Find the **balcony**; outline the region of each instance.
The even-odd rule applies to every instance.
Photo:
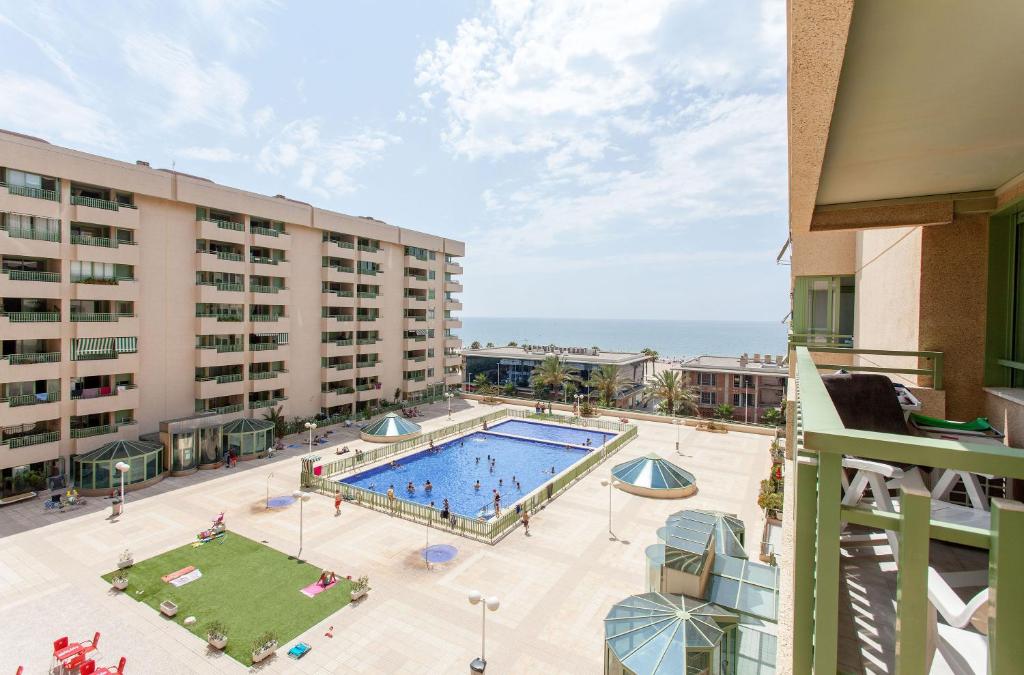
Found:
[[[203,252],[201,251],[196,253],[196,270],[200,271],[215,272],[238,274],[243,274],[247,271],[242,254],[225,251],[217,252]]]
[[[405,286],[406,288],[419,289],[426,289],[437,282],[428,279],[427,275],[406,275],[404,278]]]
[[[261,247],[272,248],[285,251],[290,250],[292,237],[286,233],[271,228],[254,225],[250,225],[251,241],[252,245]]]
[[[366,345],[374,345],[383,340],[379,337],[364,337],[362,338],[357,338],[356,344],[361,346]]]
[[[81,234],[71,234],[71,242],[70,257],[75,260],[89,260],[95,262],[130,265],[137,265],[139,261],[139,247],[133,243],[124,243],[117,240],[104,237],[97,237]]]
[[[375,361],[368,361],[356,362],[356,367],[358,371],[358,377],[364,377],[379,376],[383,374],[382,360],[377,360]]]
[[[20,448],[50,443],[56,444],[60,439],[60,431],[46,432],[2,439],[0,445],[6,445],[12,450]]]
[[[330,307],[341,307],[354,308],[356,304],[354,300],[352,291],[328,291],[322,293],[323,297],[324,305]]]
[[[203,335],[234,335],[244,332],[243,326],[245,325],[240,314],[211,314],[197,315],[197,321],[196,334]]]
[[[36,423],[60,417],[60,403],[61,396],[59,391],[45,393],[14,396],[0,399],[0,426],[11,426]]]
[[[411,296],[407,295],[403,297],[403,309],[422,309],[426,307],[427,300],[426,293],[422,296]]]
[[[197,354],[196,365],[200,367],[213,367],[235,365],[241,364],[245,358],[242,354],[243,349],[241,344],[236,345],[224,345],[216,347],[196,347]]]
[[[108,434],[116,433],[118,428],[117,424],[106,424],[95,426],[70,429],[70,437],[73,439],[79,439]]]
[[[196,239],[219,241],[242,245],[246,243],[246,237],[243,224],[229,221],[200,219],[196,221]]]
[[[321,344],[321,356],[325,357],[344,356],[351,356],[355,354],[354,344],[353,340],[339,340],[331,342],[326,342]]]
[[[198,378],[195,384],[195,398],[206,399],[216,398],[222,396],[242,395],[245,390],[245,384],[242,373],[235,374]]]
[[[351,374],[354,369],[354,365],[351,361],[331,366],[321,366],[321,382],[330,382],[337,381],[346,377],[351,378]]]
[[[341,283],[353,283],[355,280],[355,267],[344,265],[331,265],[322,268],[322,278],[328,282]]]
[[[0,296],[7,297],[27,297],[47,299],[59,299],[61,295],[61,276],[59,272],[15,270],[5,270],[0,273]]]
[[[119,301],[139,301],[139,283],[133,278],[114,278],[112,279],[85,279],[71,283],[71,299]]]
[[[360,308],[368,308],[377,309],[381,308],[383,304],[383,300],[380,294],[373,292],[359,292],[358,294],[356,306]]]
[[[56,379],[60,377],[61,363],[61,355],[60,351],[41,353],[11,354],[0,359],[0,381],[11,382]]]
[[[80,416],[92,415],[112,412],[116,410],[135,409],[139,406],[139,390],[136,384],[76,390],[71,393],[73,415]]]
[[[335,315],[331,316],[321,317],[321,332],[338,332],[346,330],[352,330],[354,319],[354,315]]]
[[[462,363],[462,358],[458,355],[454,355],[444,354],[444,367],[461,367]]]
[[[445,349],[452,349],[459,348],[463,345],[460,337],[456,336],[445,336],[443,342]]]
[[[976,509],[988,525],[979,527],[972,519],[945,520],[950,504],[933,497],[921,468],[1024,479],[1024,452],[997,443],[971,442],[859,430],[845,427],[818,371],[829,367],[816,361],[810,347],[796,347],[795,419],[788,437],[792,455],[787,461],[787,528],[793,533],[792,566],[792,602],[779,610],[792,618],[792,663],[779,663],[795,672],[830,672],[858,670],[860,654],[870,654],[881,670],[912,673],[928,673],[929,645],[929,564],[941,569],[955,559],[957,570],[979,566],[986,571],[991,603],[987,609],[988,672],[1012,672],[1020,668],[1019,655],[1003,641],[1009,620],[1014,641],[1019,634],[1020,606],[995,605],[991,598],[1024,597],[1024,580],[1019,573],[1020,553],[1005,545],[1024,538],[1024,504],[992,498],[989,512]],[[899,509],[875,494],[874,503],[849,505],[843,473],[854,462],[867,467],[913,465],[898,475]],[[889,547],[899,574],[883,567],[879,552],[855,557],[842,553],[841,524],[893,533]],[[933,365],[922,374],[941,386],[941,373],[935,366],[934,352],[898,352],[916,359],[930,359]],[[861,349],[861,355],[893,356],[893,351]],[[878,372],[878,366],[854,367],[848,369]]]
[[[264,276],[289,277],[291,272],[290,267],[291,263],[286,260],[279,260],[274,258],[256,255],[249,255],[250,267],[249,272],[251,275]]]
[[[332,407],[338,405],[354,404],[355,400],[354,389],[350,387],[320,393],[321,395],[321,407]]]
[[[250,304],[267,304],[286,305],[290,304],[290,294],[289,289],[250,283],[249,288],[251,295]]]
[[[461,384],[462,373],[446,373],[444,376],[444,381],[445,385],[450,387],[457,386]]]
[[[341,253],[347,253],[350,251],[354,251],[355,245],[351,242],[339,240],[328,240],[322,242],[322,251],[323,255],[331,256]]]
[[[462,327],[462,323],[461,319],[455,318],[444,318],[444,327],[447,329],[457,329]]]
[[[288,333],[289,321],[287,316],[271,314],[251,314],[250,317],[252,332],[257,333]]]
[[[425,377],[404,380],[403,385],[404,391],[408,393],[420,392],[426,390],[428,387]]]
[[[249,378],[252,391],[257,392],[272,390],[286,389],[290,383],[290,376],[288,370],[277,370],[271,371],[250,373]]]
[[[452,262],[445,263],[445,274],[463,274],[463,268],[461,264]]]
[[[463,309],[463,305],[459,300],[446,299],[444,302],[444,309],[450,311],[460,311]]]
[[[0,211],[35,215],[51,218],[59,218],[61,214],[60,195],[59,190],[46,190],[38,188],[10,185],[0,182]]]
[[[464,290],[462,284],[458,282],[454,281],[445,281],[444,287],[444,291],[454,293],[460,293]]]
[[[203,303],[215,303],[237,305],[241,305],[245,303],[246,297],[243,284],[239,283],[211,282],[196,283],[197,290],[196,301]]]
[[[61,238],[59,230],[53,232],[20,227],[3,224],[0,228],[0,247],[6,254],[31,257],[59,259],[62,257],[60,244]]]
[[[136,207],[105,200],[79,196],[71,196],[72,211],[70,219],[74,221],[90,223],[128,229],[139,229],[139,212]]]
[[[250,410],[274,407],[287,400],[287,396],[282,396],[265,399],[260,399],[249,402],[248,406]]]
[[[93,358],[86,360],[75,360],[75,374],[80,377],[107,375],[119,372],[140,372],[140,363],[138,353],[121,353],[114,356],[109,356],[101,358]]]
[[[286,344],[279,344],[269,347],[257,344],[255,345],[250,345],[250,361],[253,363],[265,363],[279,361],[284,361],[286,362],[290,360],[290,346]],[[256,347],[256,349],[251,348]]]

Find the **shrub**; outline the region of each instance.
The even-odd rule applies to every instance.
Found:
[[[227,629],[225,624],[218,620],[211,620],[206,624],[206,628],[208,639],[212,639],[216,640],[225,639],[227,636]],[[255,647],[253,651],[257,651]]]
[[[267,631],[255,638],[252,643],[252,653],[254,654],[265,649],[276,647],[277,643],[276,635],[273,632]]]
[[[595,407],[588,401],[584,401],[580,407],[580,415],[584,417],[591,417],[596,415],[597,411]]]

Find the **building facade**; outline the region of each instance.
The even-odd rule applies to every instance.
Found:
[[[699,396],[699,405],[701,416],[712,416],[717,412],[716,408],[723,404],[731,406],[733,419],[757,424],[768,409],[778,409],[784,405],[788,366],[783,355],[744,354],[738,357],[729,357],[704,355],[682,362],[678,369],[686,386],[695,389]]]
[[[263,415],[268,407],[279,407],[285,416],[353,414],[397,398],[415,399],[460,382],[458,298],[464,243],[393,226],[371,218],[348,216],[289,199],[249,193],[189,175],[89,155],[16,134],[0,132],[0,336],[3,342],[0,363],[0,465],[6,485],[20,466],[49,475],[68,471],[67,460],[116,440],[131,440],[158,432],[163,421],[212,416],[222,420]]]
[[[863,0],[791,0],[788,4],[789,242],[792,247],[792,321],[787,456],[779,665],[789,673],[924,672],[966,644],[944,637],[958,635],[981,648],[956,655],[982,672],[1019,672],[1024,613],[1010,598],[1024,598],[1018,558],[1007,556],[1006,543],[1024,538],[1020,487],[1024,470],[1024,298],[1024,121],[1017,112],[1024,103],[1024,74],[1024,58],[981,46],[1024,21],[1024,4],[1005,0],[986,3],[870,2]],[[843,416],[821,375],[837,368],[886,377],[911,389],[927,415],[959,421],[985,417],[1004,438],[965,433],[914,434],[896,410],[888,429],[871,428],[886,412],[885,399],[865,400],[855,416]],[[981,619],[987,634],[934,617],[950,544],[954,556],[980,552],[990,603]],[[960,537],[945,511],[951,508],[936,477],[952,474],[965,482],[989,475],[980,504],[965,509],[976,518],[971,542]],[[846,469],[862,459],[877,479],[880,465],[904,467],[889,485],[901,508],[895,514],[876,493],[871,504],[851,497]],[[845,523],[895,533],[900,542],[863,557],[841,533]],[[878,573],[879,559],[890,555],[899,575]],[[873,504],[885,514],[877,519],[863,517]]]
[[[465,383],[470,386],[478,375],[484,374],[493,385],[503,386],[512,383],[520,393],[531,396],[533,391],[530,379],[534,369],[547,357],[556,356],[575,372],[580,381],[580,388],[585,394],[589,389],[587,384],[593,371],[608,365],[616,367],[623,383],[616,398],[617,405],[621,407],[632,407],[643,387],[646,364],[650,357],[637,353],[604,352],[600,349],[526,345],[522,346],[493,347],[463,350]]]

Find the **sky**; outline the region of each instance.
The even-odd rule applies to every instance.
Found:
[[[52,143],[127,161],[143,160],[258,193],[281,194],[326,208],[465,241],[463,312],[469,316],[781,320],[788,309],[788,268],[776,266],[775,257],[786,238],[785,1],[781,0],[542,0],[285,2],[269,0],[34,2],[0,0],[0,128],[42,137]]]

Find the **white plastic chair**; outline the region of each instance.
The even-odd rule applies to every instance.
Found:
[[[930,635],[934,641],[934,649],[954,675],[983,674],[987,672],[988,643],[987,638],[988,625],[989,589],[985,588],[965,604],[934,568],[929,567],[928,574],[929,617]],[[937,623],[936,614],[941,615],[946,624]],[[968,626],[976,628],[979,632],[971,631]]]

